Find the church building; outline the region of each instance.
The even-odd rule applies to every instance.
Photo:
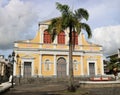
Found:
[[[68,29],[65,30],[59,33],[56,37],[53,43],[51,40],[51,37],[49,33],[46,29],[47,29],[49,24],[50,24],[50,20],[47,21],[44,21],[39,23],[39,27],[36,35],[33,39],[29,40],[19,41],[14,42],[14,50],[17,56],[18,55],[19,55],[19,59],[14,63],[14,74],[15,76],[30,77],[64,77],[69,76],[69,33]],[[79,36],[76,32],[75,37],[75,47],[73,53],[73,69],[74,75],[75,77],[86,76],[103,75],[104,73],[103,65],[103,61],[102,46],[91,43],[87,41],[86,40],[85,35],[82,33],[79,34]]]

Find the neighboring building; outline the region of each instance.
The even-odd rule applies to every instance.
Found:
[[[106,57],[109,58],[120,58],[120,49],[118,49],[118,52],[114,54],[112,54]]]
[[[3,55],[0,55],[0,83],[8,80],[8,79],[10,75],[10,70],[9,72],[10,68],[10,64],[9,61],[5,59]]]
[[[108,62],[107,60],[103,60],[104,68],[104,74],[108,74],[109,72],[109,70],[107,66]]]
[[[0,55],[0,76],[4,76],[5,72],[5,65],[6,63],[3,55]]]
[[[16,41],[14,44],[14,50],[17,56],[18,53],[20,57],[20,59],[16,62],[14,64],[14,75],[17,76],[21,75],[23,77],[37,77],[35,76],[44,77],[62,77],[69,76],[69,42],[69,33],[68,29],[63,31],[57,36],[56,37],[53,43],[51,41],[50,35],[47,31],[46,29],[47,29],[50,22],[51,21],[46,21],[39,23],[39,29],[35,38],[31,40],[20,41]],[[103,61],[102,46],[87,42],[83,33],[82,33],[78,35],[76,32],[74,40],[75,38],[75,50],[73,51],[73,55],[74,73],[75,77],[83,76],[98,75],[103,75],[104,73],[103,65]]]

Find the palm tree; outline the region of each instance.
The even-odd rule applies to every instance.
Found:
[[[83,19],[88,20],[89,15],[87,11],[88,10],[86,10],[82,8],[80,8],[76,10],[73,12],[71,11],[69,6],[67,5],[63,5],[57,2],[56,5],[58,6],[56,7],[61,13],[61,17],[56,18],[52,19],[51,23],[48,28],[49,33],[50,32],[52,39],[53,42],[54,40],[54,39],[56,36],[58,34],[63,30],[67,29],[68,27],[69,31],[69,88],[68,86],[70,92],[71,91],[75,91],[74,81],[73,68],[73,64],[72,60],[73,62],[72,54],[75,44],[73,40],[73,38],[75,38],[74,36],[72,39],[72,32],[74,35],[76,31],[78,34],[82,31],[80,30],[83,29],[87,32],[88,36],[89,39],[92,35],[91,30],[88,24],[84,23],[81,23],[82,18]]]

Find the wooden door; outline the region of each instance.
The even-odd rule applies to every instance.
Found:
[[[24,62],[24,77],[31,77],[31,62]]]
[[[91,63],[93,62],[89,63],[89,74],[90,76],[94,76],[95,74],[95,63]]]
[[[57,62],[57,76],[58,78],[62,78],[66,77],[66,60],[63,58],[59,58]]]

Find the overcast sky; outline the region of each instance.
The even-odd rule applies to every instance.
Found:
[[[88,21],[85,23],[88,23],[90,26],[93,32],[93,34],[92,39],[89,40],[97,44],[103,45],[104,55],[109,55],[115,53],[117,53],[117,49],[120,48],[120,7],[119,9],[120,0],[0,0],[0,55],[2,54],[6,56],[8,56],[13,50],[13,42],[19,40],[31,39],[35,36],[38,29],[38,23],[41,21],[46,20],[51,18],[56,17],[60,15],[60,13],[56,8],[56,2],[59,2],[63,4],[68,4],[71,8],[73,10],[80,8],[84,8],[88,10],[90,16]]]

